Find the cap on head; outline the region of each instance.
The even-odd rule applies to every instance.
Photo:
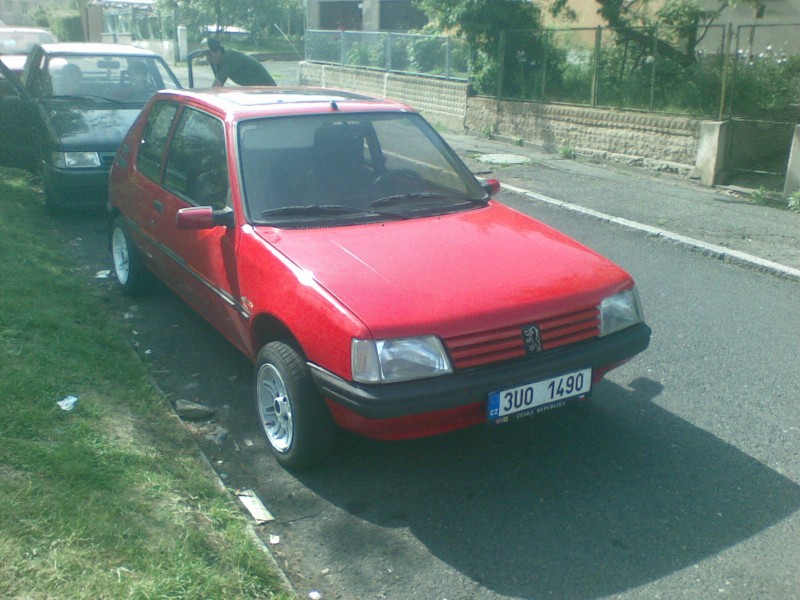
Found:
[[[224,50],[224,48],[218,39],[214,38],[209,38],[207,41],[207,45],[209,50],[216,53]]]

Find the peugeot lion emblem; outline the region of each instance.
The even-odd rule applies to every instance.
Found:
[[[527,352],[541,352],[543,348],[542,347],[541,332],[538,326],[534,324],[522,328],[525,347]]]

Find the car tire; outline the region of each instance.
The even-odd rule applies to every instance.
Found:
[[[272,342],[265,345],[258,354],[255,369],[255,401],[259,424],[273,454],[280,464],[286,468],[296,470],[310,467],[322,461],[332,446],[335,428],[330,412],[312,382],[305,362],[295,349],[283,342]]]
[[[144,263],[138,250],[133,244],[122,216],[118,216],[113,220],[110,232],[110,246],[112,257],[113,272],[120,287],[126,295],[134,296],[145,292],[149,287],[152,281],[152,277]]]

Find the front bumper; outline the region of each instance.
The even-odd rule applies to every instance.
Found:
[[[341,414],[342,410],[353,413],[362,419],[378,420],[395,419],[455,409],[479,403],[486,403],[490,392],[513,387],[590,366],[596,375],[602,376],[609,368],[624,362],[647,348],[652,330],[642,323],[603,338],[596,338],[509,363],[457,372],[451,375],[394,384],[360,384],[345,380],[313,364],[308,365],[312,376],[322,396],[336,407],[335,413]]]
[[[110,168],[105,166],[94,168],[70,169],[58,168],[47,162],[43,162],[41,173],[43,179],[42,184],[51,202],[65,208],[100,208],[106,205],[108,197],[108,182]]]

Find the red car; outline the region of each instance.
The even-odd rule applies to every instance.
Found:
[[[326,456],[338,427],[378,439],[393,440],[432,435],[482,423],[501,423],[586,397],[605,373],[647,348],[650,336],[632,279],[624,270],[568,237],[490,198],[500,189],[497,181],[479,182],[431,126],[409,106],[348,92],[302,88],[222,88],[211,91],[160,91],[149,102],[118,151],[110,175],[110,244],[116,277],[124,292],[139,293],[155,273],[255,362],[254,392],[258,419],[275,456],[287,468],[303,467]]]

